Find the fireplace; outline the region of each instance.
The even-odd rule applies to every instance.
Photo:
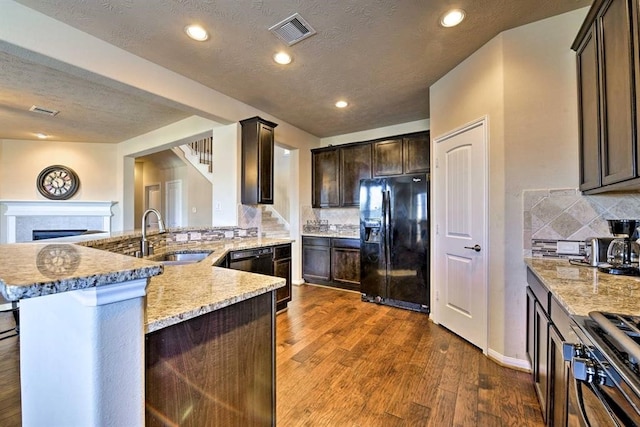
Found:
[[[32,230],[32,241],[63,237],[75,236],[83,234],[87,232],[87,229],[72,230],[66,229],[60,230]]]
[[[11,243],[28,242],[34,240],[33,231],[74,231],[82,230],[82,234],[88,230],[104,232],[111,232],[111,208],[116,202],[106,201],[20,201],[0,200],[2,226],[0,230],[0,241],[4,243]]]

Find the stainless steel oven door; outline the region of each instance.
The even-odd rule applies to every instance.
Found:
[[[568,426],[592,427],[623,426],[640,426],[640,417],[637,411],[624,395],[614,380],[619,380],[614,373],[608,372],[600,365],[592,359],[575,357],[572,362],[572,368],[570,372],[568,396]]]

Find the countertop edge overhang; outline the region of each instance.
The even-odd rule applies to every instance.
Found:
[[[552,294],[564,309],[571,315],[587,316],[590,311],[603,311],[623,314],[640,315],[640,277],[614,275],[599,272],[597,268],[571,264],[565,259],[524,258],[526,265],[535,276]]]

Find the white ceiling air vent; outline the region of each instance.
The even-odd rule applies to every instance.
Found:
[[[297,12],[295,14],[275,25],[269,28],[271,32],[284,41],[290,46],[303,40],[317,33]]]
[[[54,116],[58,114],[59,112],[58,110],[54,110],[34,105],[29,108],[29,111],[36,113],[43,114],[50,116]]]

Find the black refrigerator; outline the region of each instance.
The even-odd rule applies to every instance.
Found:
[[[379,303],[428,313],[430,305],[429,260],[429,204],[428,199],[429,183],[428,174],[417,174],[385,178],[363,179],[360,185],[361,292],[363,301]]]

